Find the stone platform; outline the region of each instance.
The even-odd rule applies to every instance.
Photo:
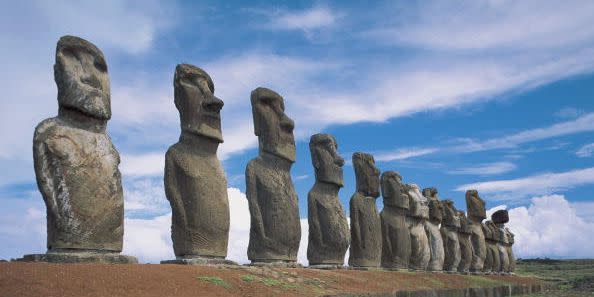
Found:
[[[164,264],[168,264],[189,265],[238,265],[236,262],[222,258],[197,257],[179,257],[176,259],[168,260],[164,260],[159,263]]]
[[[117,253],[84,252],[51,252],[43,254],[32,254],[24,255],[23,257],[15,260],[19,262],[39,262],[62,263],[96,263],[119,264],[137,264],[138,262],[136,257],[124,255]]]

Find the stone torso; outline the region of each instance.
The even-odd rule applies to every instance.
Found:
[[[460,249],[457,227],[453,226],[443,226],[442,222],[441,232],[443,240],[445,255],[444,261],[444,265],[443,269],[447,271],[457,271],[461,256]]]
[[[351,241],[349,263],[350,266],[372,267],[379,267],[381,258],[381,246],[382,242],[381,235],[381,227],[380,218],[376,206],[374,197],[367,197],[357,192],[351,197],[350,204],[351,232]]]
[[[387,268],[403,269],[408,267],[408,263],[410,259],[411,252],[410,239],[410,235],[408,225],[406,221],[405,209],[396,207],[384,206],[384,207],[380,214],[382,229],[382,238],[383,242],[382,247],[382,257],[381,266]]]
[[[473,255],[473,251],[472,244],[470,240],[470,235],[468,227],[463,227],[463,229],[458,232],[461,256],[460,262],[458,268],[458,272],[468,272],[471,264]]]
[[[444,259],[445,255],[443,242],[442,237],[439,226],[439,223],[437,223],[427,220],[424,225],[425,229],[428,239],[430,247],[431,255],[427,270],[434,271],[439,271],[443,270]]]
[[[121,251],[123,235],[123,194],[121,182],[121,175],[118,169],[120,158],[107,133],[96,133],[75,127],[59,118],[51,118],[40,123],[36,129],[34,139],[34,159],[37,178],[47,206],[48,250],[63,249],[95,249]],[[48,196],[43,187],[54,194]]]
[[[430,259],[431,255],[428,238],[425,232],[424,225],[424,220],[416,217],[407,216],[411,238],[411,248],[412,252],[409,264],[409,268],[416,270],[426,270]]]
[[[319,190],[314,186],[308,195],[308,210],[309,214],[308,219],[310,227],[307,254],[310,265],[315,264],[330,264],[343,265],[345,253],[349,245],[350,239],[349,228],[345,213],[337,195],[333,195]]]
[[[485,238],[481,224],[474,221],[470,221],[468,226],[470,231],[470,239],[473,249],[473,255],[470,270],[475,272],[482,271],[487,252],[486,247]]]
[[[220,162],[214,154],[208,155],[193,151],[190,145],[182,143],[177,143],[170,148],[166,155],[165,184],[167,197],[172,207],[172,239],[176,256],[202,256],[225,257],[227,252],[229,225],[229,204],[227,194],[227,182]]]
[[[297,195],[294,188],[288,168],[284,168],[274,162],[258,157],[249,162],[246,171],[247,187],[247,195],[252,219],[248,252],[248,258],[253,261],[296,261],[297,253],[301,236],[300,222]]]

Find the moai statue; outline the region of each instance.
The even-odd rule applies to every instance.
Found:
[[[297,255],[301,234],[298,200],[290,174],[290,169],[295,160],[296,153],[293,133],[294,123],[285,113],[284,100],[280,95],[270,89],[258,88],[251,92],[251,101],[255,133],[259,141],[259,156],[249,162],[246,169],[246,195],[248,200],[251,218],[250,237],[248,248],[248,257],[254,265],[269,265],[296,266]]]
[[[460,227],[460,220],[456,209],[452,200],[447,199],[442,201],[443,209],[443,218],[440,231],[442,235],[445,253],[444,266],[444,270],[450,273],[457,272],[458,266],[460,262],[461,256],[458,234],[458,230]]]
[[[357,152],[352,155],[352,162],[355,170],[356,180],[356,191],[351,198],[350,203],[351,244],[350,247],[349,266],[364,268],[380,267],[382,249],[381,228],[381,224],[380,217],[377,210],[375,200],[379,197],[380,185],[379,171],[375,166],[373,155]]]
[[[514,241],[514,237],[515,237],[514,233],[512,233],[510,229],[506,227],[505,230],[505,234],[507,238],[506,250],[507,250],[509,265],[509,269],[508,273],[513,274],[514,274],[515,268],[516,263],[512,247],[513,247]]]
[[[473,253],[473,249],[472,244],[470,239],[471,233],[469,226],[470,223],[464,211],[458,211],[458,216],[460,219],[460,227],[458,231],[461,258],[460,262],[458,266],[458,272],[465,274],[469,273],[470,265],[472,261]]]
[[[405,186],[402,182],[401,176],[397,172],[391,171],[387,171],[382,174],[381,179],[381,187],[384,207],[380,214],[382,235],[382,256],[381,265],[383,268],[396,270],[403,269],[407,269],[411,254],[410,232],[406,220],[406,214],[409,209],[409,198]]]
[[[337,152],[338,145],[334,136],[327,134],[315,134],[310,139],[309,145],[316,178],[315,184],[308,194],[308,213],[309,233],[307,255],[310,267],[317,268],[338,268],[343,266],[345,254],[350,242],[350,237],[348,223],[344,210],[339,200],[338,193],[343,184],[343,170],[344,160]]]
[[[507,210],[498,210],[491,215],[491,219],[494,224],[495,228],[495,238],[497,242],[496,244],[500,261],[500,266],[498,271],[501,273],[509,273],[510,258],[509,257],[507,247],[509,244],[509,240],[505,228],[504,224],[509,222],[509,216]]]
[[[445,255],[444,246],[440,229],[440,224],[442,221],[442,205],[438,197],[438,192],[436,188],[425,188],[423,191],[423,196],[427,198],[429,209],[429,219],[425,221],[425,229],[428,239],[431,253],[431,257],[427,269],[429,271],[442,271],[443,269]]]
[[[501,263],[500,262],[499,251],[497,247],[497,228],[494,223],[490,219],[483,224],[483,230],[485,237],[487,252],[487,256],[485,262],[485,266],[482,272],[496,274],[499,272]]]
[[[176,260],[169,260],[160,262],[166,264],[222,264],[231,262],[226,260],[230,218],[226,176],[216,154],[219,144],[223,142],[221,128],[220,111],[223,106],[223,101],[214,96],[214,85],[212,79],[204,70],[189,64],[180,64],[176,67],[173,81],[174,91],[174,103],[179,112],[181,127],[181,134],[178,142],[170,147],[166,153],[164,179],[165,193],[172,209],[172,219],[171,234]]]
[[[473,249],[473,256],[470,268],[470,273],[478,273],[482,272],[486,255],[486,249],[485,238],[482,227],[482,222],[486,217],[485,203],[479,196],[477,190],[468,190],[466,193],[466,197],[467,213],[469,221],[468,226],[471,232],[471,236],[470,237]]]
[[[431,256],[428,238],[424,228],[425,222],[429,217],[428,203],[426,198],[421,193],[418,186],[414,184],[406,184],[406,188],[409,200],[409,210],[407,214],[407,222],[408,222],[411,239],[411,255],[409,263],[409,270],[420,271],[426,270]]]
[[[33,155],[35,172],[38,186],[47,207],[47,254],[26,255],[21,261],[137,263],[136,258],[118,254],[122,251],[124,224],[124,203],[120,172],[118,168],[120,158],[118,153],[106,131],[107,122],[111,118],[110,87],[106,62],[102,52],[96,46],[85,40],[74,36],[63,36],[57,43],[54,71],[55,81],[57,86],[59,110],[57,117],[46,119],[36,127],[33,142]]]

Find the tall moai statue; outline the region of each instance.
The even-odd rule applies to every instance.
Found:
[[[421,193],[419,187],[414,184],[406,184],[407,193],[409,198],[409,210],[407,214],[407,220],[411,237],[411,255],[409,263],[409,269],[417,271],[421,271],[426,270],[431,257],[431,253],[428,238],[424,228],[425,222],[429,217],[428,201]]]
[[[473,256],[469,271],[473,273],[478,273],[482,272],[486,255],[486,245],[481,222],[486,218],[485,202],[479,197],[477,190],[468,190],[465,195],[467,208],[467,213],[469,221],[468,225],[472,235],[470,237],[473,249]]]
[[[458,231],[461,258],[458,267],[458,272],[466,274],[469,273],[470,266],[472,261],[473,253],[473,249],[472,244],[470,239],[471,233],[469,226],[470,223],[468,218],[466,216],[465,212],[459,210],[458,215],[460,219],[460,227]]]
[[[259,141],[259,155],[248,163],[246,170],[246,192],[251,216],[250,237],[247,254],[253,265],[275,265],[292,266],[296,265],[297,255],[301,234],[298,200],[290,174],[290,170],[296,156],[295,143],[293,134],[294,122],[285,113],[284,99],[278,93],[266,88],[257,88],[251,92],[251,101],[255,133]]]
[[[315,134],[310,139],[309,145],[316,178],[315,183],[308,195],[308,213],[309,233],[307,255],[310,267],[325,268],[336,268],[344,266],[344,257],[350,241],[349,227],[345,212],[340,202],[338,195],[339,189],[344,186],[343,177],[343,170],[344,160],[337,152],[338,147],[335,137],[329,134]]]
[[[494,223],[490,220],[483,223],[483,229],[485,236],[486,245],[487,251],[487,255],[484,267],[483,272],[496,274],[499,272],[501,263],[500,262],[499,251],[497,247],[497,228]]]
[[[443,269],[445,255],[444,246],[440,229],[440,225],[442,221],[443,211],[443,206],[439,200],[437,188],[425,188],[423,191],[423,196],[428,200],[429,212],[429,219],[425,221],[425,229],[428,238],[431,254],[430,260],[426,270],[431,271],[442,271]]]
[[[379,196],[380,186],[380,174],[379,170],[375,165],[373,155],[357,152],[352,155],[352,162],[354,167],[356,178],[356,192],[351,196],[350,205],[351,243],[350,248],[349,265],[353,267],[380,267],[382,249],[381,228],[381,221],[376,206],[376,200]]]
[[[516,236],[511,231],[509,228],[505,227],[505,234],[507,239],[506,248],[508,256],[509,265],[509,269],[508,273],[514,274],[516,262],[513,251],[514,237]]]
[[[460,227],[460,220],[456,209],[452,200],[447,199],[442,201],[443,207],[443,218],[440,231],[442,235],[445,253],[444,266],[444,271],[449,272],[457,272],[461,257],[460,244],[459,246],[458,230]]]
[[[494,224],[496,243],[500,261],[499,273],[509,273],[510,271],[509,264],[510,266],[510,258],[508,254],[507,246],[509,245],[509,240],[505,228],[504,224],[509,222],[509,216],[507,210],[498,210],[491,215],[491,219]]]
[[[409,209],[409,198],[401,177],[397,172],[391,171],[386,171],[381,176],[381,188],[384,207],[380,214],[382,235],[382,252],[381,267],[388,269],[407,269],[410,260],[411,252],[410,232],[406,220],[406,214]]]
[[[172,209],[172,217],[171,234],[176,260],[163,261],[160,263],[183,264],[220,264],[227,263],[226,258],[230,219],[226,177],[221,164],[216,155],[219,144],[223,142],[221,127],[220,111],[223,106],[223,101],[214,96],[214,85],[212,79],[204,70],[189,64],[180,64],[176,67],[173,81],[174,91],[174,103],[180,115],[181,133],[179,141],[170,147],[166,153],[164,179],[165,193]]]
[[[73,36],[63,36],[57,43],[54,71],[55,80],[57,87],[59,108],[57,117],[46,119],[36,127],[33,142],[33,155],[35,172],[38,186],[47,207],[47,254],[24,255],[23,261],[74,262],[137,263],[136,258],[118,254],[122,251],[124,226],[124,203],[120,171],[118,167],[120,160],[119,155],[106,131],[107,122],[111,118],[110,87],[106,61],[101,50],[86,40]]]

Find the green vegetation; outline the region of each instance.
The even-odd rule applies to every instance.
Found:
[[[590,296],[594,295],[594,260],[590,259],[566,260],[557,260],[545,258],[546,259],[528,259],[518,260],[516,267],[516,271],[517,275],[533,276],[550,283],[556,287],[553,291],[530,295],[531,296],[561,296],[565,297],[584,296]]]
[[[241,275],[241,280],[248,283],[253,282],[256,278],[256,276],[252,275],[243,275],[242,277]]]
[[[196,278],[200,280],[201,281],[211,283],[215,285],[223,287],[228,289],[233,287],[228,283],[224,281],[224,280],[219,277],[205,276],[200,276]]]

